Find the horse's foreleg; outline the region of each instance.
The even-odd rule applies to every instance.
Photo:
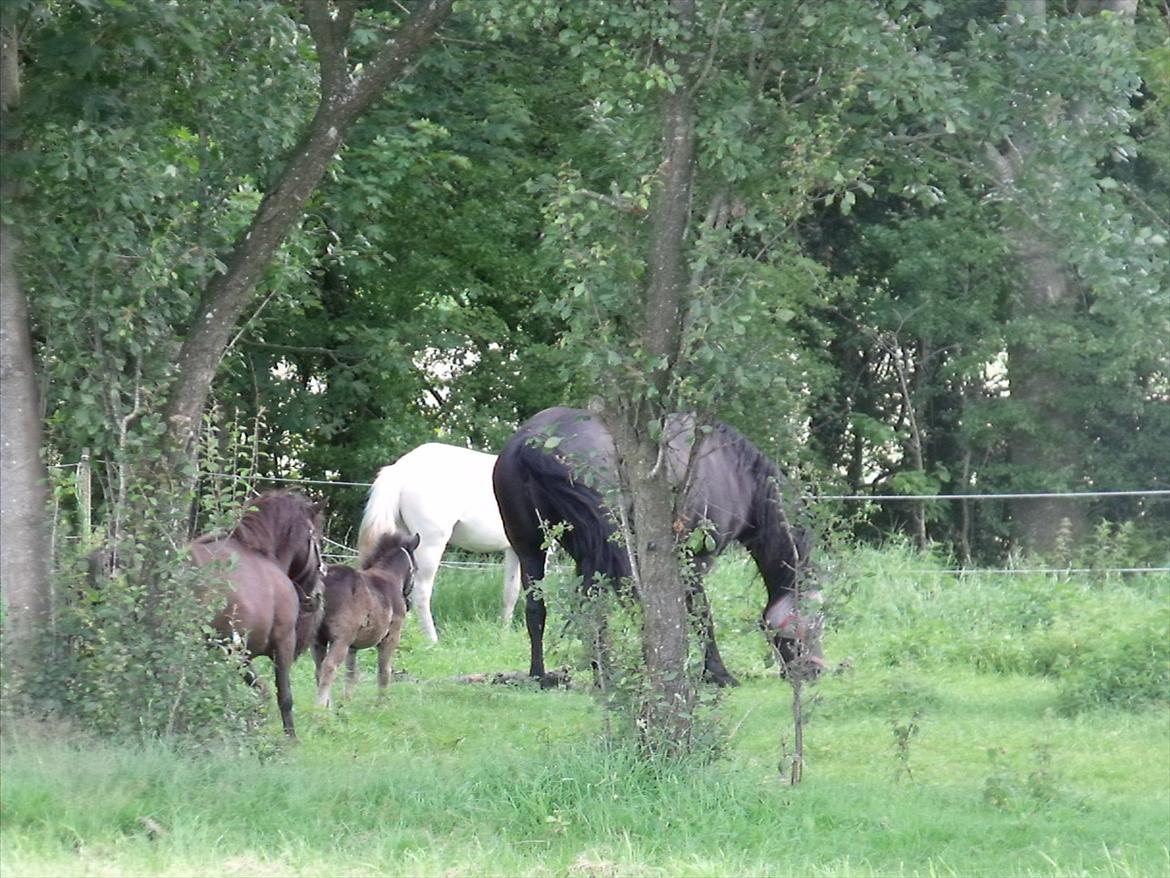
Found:
[[[519,597],[521,580],[520,562],[518,555],[509,547],[504,553],[504,580],[502,602],[502,621],[505,628],[511,625],[515,607]]]
[[[399,643],[404,617],[396,614],[390,624],[387,634],[378,645],[378,682],[380,693],[384,693],[392,681],[392,665],[393,657]]]
[[[316,703],[318,707],[329,707],[331,703],[331,687],[341,662],[349,647],[349,639],[335,638],[330,644],[327,652],[318,667],[317,678],[318,689]],[[314,651],[315,660],[317,655],[317,649],[315,646]]]
[[[713,617],[709,601],[701,584],[697,584],[687,589],[686,598],[688,614],[697,615],[705,645],[704,662],[704,677],[722,687],[737,686],[739,682],[727,669],[723,661],[716,642]]]
[[[347,699],[352,697],[356,687],[359,677],[359,671],[357,663],[357,649],[350,645],[346,658],[346,668],[347,668],[345,693]]]

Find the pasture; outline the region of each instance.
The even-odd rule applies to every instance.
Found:
[[[432,604],[442,640],[432,647],[408,618],[395,667],[404,673],[379,700],[372,651],[362,653],[363,676],[354,698],[329,711],[313,707],[312,660],[303,655],[292,672],[300,744],[284,743],[274,704],[261,757],[221,752],[182,755],[163,745],[131,747],[7,724],[4,735],[0,870],[6,877],[127,875],[713,876],[1170,876],[1170,755],[1169,578],[950,577],[927,572],[930,562],[893,548],[839,559],[834,616],[825,636],[826,659],[839,669],[814,685],[807,726],[805,782],[793,789],[778,770],[783,739],[791,739],[790,688],[776,677],[755,622],[764,588],[745,557],[728,555],[709,580],[724,658],[744,684],[722,696],[717,710],[728,742],[720,754],[682,764],[647,762],[624,745],[603,741],[604,714],[588,692],[460,682],[460,675],[523,670],[528,646],[519,617],[507,632],[498,623],[500,572],[442,569]],[[550,665],[576,661],[579,646],[561,633],[563,616],[551,606],[547,645]]]

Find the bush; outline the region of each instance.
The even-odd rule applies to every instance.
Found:
[[[148,739],[180,736],[199,743],[215,740],[245,740],[263,719],[261,699],[242,682],[240,655],[231,648],[218,645],[210,624],[206,576],[189,564],[184,555],[145,535],[123,554],[116,574],[90,582],[78,572],[82,562],[64,566],[58,577],[58,592],[73,596],[61,606],[56,631],[49,636],[43,665],[36,683],[47,703],[99,734]]]
[[[1141,607],[1142,612],[1109,613],[1110,625],[1080,626],[1080,636],[1063,625],[1040,643],[1051,673],[1059,680],[1059,698],[1062,711],[1068,714],[1106,705],[1132,709],[1170,701],[1170,607],[1164,604],[1159,607]]]
[[[979,575],[961,579],[932,571],[939,561],[896,546],[879,551],[864,548],[834,562],[835,578],[849,587],[830,588],[832,627],[860,659],[891,668],[914,666],[929,668],[964,663],[991,672],[1036,674],[1054,678],[1060,686],[1062,708],[1068,712],[1104,704],[1129,707],[1170,702],[1170,609],[1165,598],[1166,576],[1149,576],[1131,581],[1104,574],[1068,575]]]
[[[54,619],[41,644],[42,657],[24,692],[16,693],[22,709],[120,739],[175,738],[200,747],[217,740],[254,750],[258,743],[253,732],[262,724],[266,701],[241,681],[241,657],[236,649],[222,644],[209,626],[218,597],[207,571],[195,568],[160,492],[138,485],[134,493],[133,533],[116,544],[116,570],[107,565],[108,556],[87,556],[91,536],[58,534],[56,563],[53,577]]]

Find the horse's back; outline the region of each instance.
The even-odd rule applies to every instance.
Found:
[[[363,557],[379,534],[398,531],[421,534],[424,542],[443,540],[472,551],[499,551],[508,547],[492,491],[492,472],[497,457],[481,451],[439,443],[426,443],[410,451],[393,464],[381,470],[372,489],[363,522]]]
[[[295,626],[299,611],[299,602],[293,582],[271,559],[240,546],[231,538],[203,537],[191,544],[191,553],[196,564],[200,567],[219,562],[223,564],[223,577],[229,588],[224,598],[224,603],[213,619],[212,625],[222,636],[231,636],[233,632],[245,637],[247,648],[253,655],[271,655],[277,638]]]
[[[615,458],[612,440],[601,421],[583,410],[558,407],[542,410],[524,423],[502,448],[493,478],[497,500],[509,536],[518,552],[533,558],[546,539],[541,522],[569,525],[558,539],[580,567],[617,577],[628,575],[628,559],[612,538],[614,527],[601,493],[616,485]]]
[[[551,521],[563,520],[578,526],[587,520],[596,531],[613,531],[602,496],[617,488],[616,451],[610,434],[601,419],[581,409],[555,407],[541,411],[523,423],[501,451],[495,475],[496,496],[510,530],[527,531],[529,544],[538,538],[530,533],[539,527],[540,518]],[[713,523],[720,551],[749,528],[759,483],[775,470],[764,455],[734,429],[719,422],[697,433],[694,415],[681,413],[669,416],[663,431],[670,479],[686,488],[682,513],[687,526],[694,527],[704,520]],[[582,486],[595,491],[595,503],[583,502]]]

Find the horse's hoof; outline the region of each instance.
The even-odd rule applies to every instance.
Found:
[[[741,684],[734,676],[725,671],[721,673],[704,673],[704,679],[708,682],[710,682],[721,688],[728,688],[737,687]]]

